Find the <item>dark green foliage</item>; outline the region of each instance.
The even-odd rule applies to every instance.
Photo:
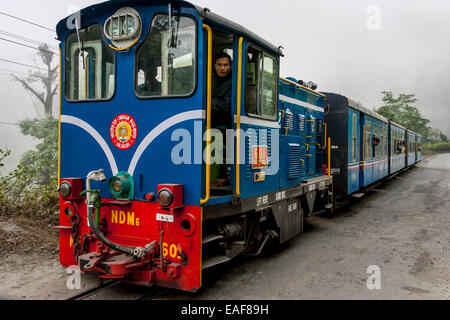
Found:
[[[377,113],[405,127],[409,128],[422,136],[425,143],[434,143],[448,140],[446,136],[441,132],[428,126],[430,121],[421,114],[418,108],[413,105],[418,101],[413,94],[401,94],[396,98],[391,91],[381,92],[385,95],[382,100],[384,104],[383,106],[376,110]]]
[[[434,144],[428,144],[424,145],[425,152],[429,151],[432,153],[450,153],[450,142],[446,141],[448,142],[441,142]]]
[[[4,163],[3,165],[2,161],[9,156],[11,152],[10,150],[6,150],[0,149],[0,168],[4,166]]]
[[[58,142],[58,121],[51,116],[41,119],[24,120],[20,123],[20,127],[23,134],[30,136],[42,142],[37,145],[35,150],[31,150],[25,153],[16,169],[7,175],[0,178],[0,215],[13,216],[22,216],[33,219],[43,219],[52,224],[58,224],[58,210],[59,200],[57,190]],[[10,154],[0,149],[0,162]]]
[[[46,185],[50,183],[52,179],[57,176],[58,156],[58,120],[52,116],[48,116],[43,119],[29,119],[20,122],[20,127],[22,134],[27,135],[42,141],[42,142],[37,145],[35,150],[31,150],[25,153],[22,157],[20,164],[23,167],[30,167],[30,170],[34,173],[34,178],[33,182],[38,185]]]

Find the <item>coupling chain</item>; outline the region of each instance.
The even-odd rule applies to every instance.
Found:
[[[73,240],[74,256],[76,260],[76,261],[78,265],[79,251],[79,245],[80,247],[79,240],[79,230],[80,218],[79,216],[75,211],[70,218],[70,219],[72,226],[72,236]]]

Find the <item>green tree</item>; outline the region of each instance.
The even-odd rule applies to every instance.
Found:
[[[57,79],[59,66],[54,64],[55,55],[46,44],[41,44],[37,56],[41,63],[45,65],[45,69],[36,68],[40,71],[30,71],[28,77],[22,78],[12,75],[15,81],[21,83],[25,90],[42,105],[44,113],[36,110],[39,115],[37,118],[24,120],[19,123],[20,129],[22,134],[33,138],[39,141],[35,149],[24,153],[19,164],[19,168],[26,169],[26,174],[33,175],[32,183],[41,186],[49,184],[57,175],[58,137],[58,122],[53,116],[53,100],[58,91]]]
[[[383,91],[384,96],[382,99],[384,105],[375,111],[379,113],[379,114],[400,124],[402,120],[400,115],[403,113],[405,106],[409,106],[410,104],[414,104],[417,100],[414,95],[410,95],[400,94],[398,98],[395,98],[392,92],[388,91]]]
[[[440,140],[441,142],[445,142],[447,143],[449,142],[448,138],[444,133],[440,132]]]
[[[36,147],[35,150],[31,150],[23,154],[20,164],[23,167],[28,167],[33,172],[35,177],[34,182],[38,185],[47,185],[57,176],[58,156],[58,120],[50,115],[42,119],[28,119],[20,122],[20,127],[22,134],[29,136],[41,141]]]
[[[384,105],[375,111],[381,115],[389,119],[422,135],[425,143],[434,143],[442,141],[446,141],[447,137],[438,130],[428,126],[430,121],[423,116],[414,104],[418,101],[414,94],[400,94],[396,98],[393,93],[389,91],[384,91],[382,100]]]
[[[59,87],[56,82],[58,75],[58,65],[52,66],[55,54],[50,49],[46,43],[39,46],[38,56],[41,62],[46,66],[45,70],[37,68],[38,71],[30,71],[28,76],[24,78],[21,78],[13,74],[10,74],[14,80],[20,83],[23,87],[32,97],[37,99],[43,106],[45,116],[52,115],[53,111],[53,101]],[[38,109],[38,114],[41,114]]]
[[[20,82],[26,91],[42,105],[45,117],[38,109],[39,118],[23,120],[19,124],[21,133],[37,140],[37,147],[23,154],[20,162],[16,169],[0,179],[0,214],[13,215],[20,215],[34,220],[39,219],[47,220],[52,224],[58,223],[58,212],[59,199],[57,191],[58,141],[58,120],[53,117],[53,100],[58,88],[57,79],[57,66],[52,66],[54,55],[46,45],[41,45],[38,55],[47,68],[45,72],[29,72],[29,76],[24,79],[13,76],[16,81]],[[9,153],[0,150],[0,164]]]
[[[6,150],[0,149],[0,168],[1,168],[5,165],[2,162],[3,160],[9,156],[11,152],[10,150]]]

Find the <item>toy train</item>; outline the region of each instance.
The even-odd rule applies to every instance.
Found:
[[[314,84],[304,84],[293,78],[279,79],[281,50],[245,28],[210,11],[183,1],[130,1],[109,1],[89,7],[61,21],[57,27],[61,53],[61,93],[59,159],[60,203],[60,261],[63,266],[77,265],[82,272],[95,274],[101,279],[113,279],[144,286],[156,285],[194,292],[202,286],[202,274],[206,270],[243,254],[260,254],[269,241],[284,243],[302,232],[304,219],[323,210],[332,210],[335,199],[352,194],[393,173],[421,160],[420,136],[387,120],[345,97],[317,92]],[[232,56],[232,97],[228,125],[220,131],[210,127],[215,114],[212,104],[213,55],[225,51]],[[221,166],[225,166],[229,185],[216,184]],[[217,160],[224,146],[226,151],[224,164]],[[217,143],[223,130],[227,131],[226,142]]]

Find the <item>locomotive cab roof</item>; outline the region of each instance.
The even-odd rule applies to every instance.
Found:
[[[81,28],[85,27],[83,21],[87,20],[104,12],[108,12],[116,10],[125,6],[142,5],[160,5],[177,4],[183,7],[192,8],[198,12],[200,18],[206,22],[232,31],[247,37],[279,56],[283,55],[281,47],[272,44],[241,25],[219,15],[214,13],[209,9],[198,6],[185,1],[175,0],[155,0],[151,1],[147,0],[112,0],[93,5],[80,10]],[[62,20],[58,23],[56,31],[58,36],[58,40],[62,41],[70,30],[68,26],[69,19],[73,19],[73,15],[72,15]]]

